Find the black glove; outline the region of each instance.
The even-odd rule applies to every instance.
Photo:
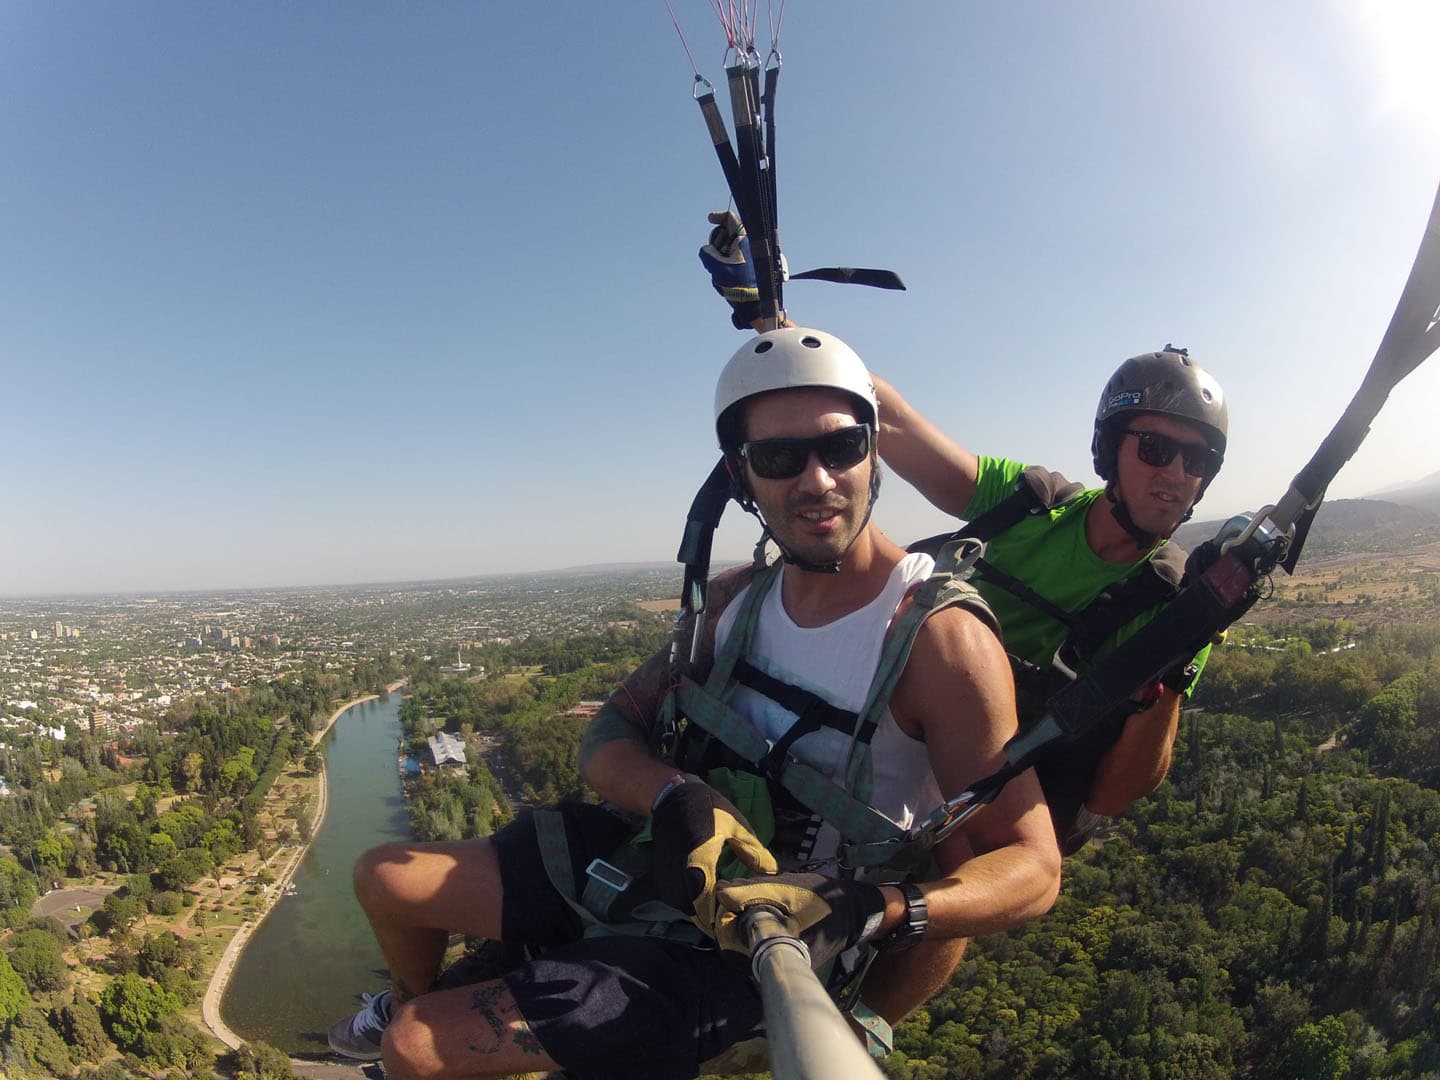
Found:
[[[685,774],[685,781],[663,793],[652,813],[653,875],[660,900],[683,912],[693,912],[697,925],[708,932],[715,919],[714,891],[717,879],[717,867],[727,847],[755,873],[774,873],[778,867],[773,855],[761,843],[740,811],[715,789],[693,774]]]
[[[706,929],[723,949],[744,952],[750,951],[739,923],[746,909],[757,905],[775,908],[791,923],[791,931],[805,943],[810,952],[812,967],[817,968],[860,941],[874,935],[885,910],[884,894],[879,886],[865,882],[829,878],[813,873],[789,873],[721,882],[715,889],[717,920]]]

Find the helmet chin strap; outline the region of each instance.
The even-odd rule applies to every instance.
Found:
[[[1113,482],[1105,488],[1105,494],[1111,505],[1111,514],[1121,527],[1143,551],[1147,551],[1154,547],[1161,537],[1140,527],[1134,520],[1126,504],[1118,498]]]

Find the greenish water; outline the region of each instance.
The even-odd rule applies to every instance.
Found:
[[[328,807],[324,821],[293,879],[295,893],[282,897],[245,947],[220,1005],[224,1021],[241,1038],[266,1042],[293,1054],[327,1054],[326,1032],[333,1020],[356,1011],[359,991],[375,991],[387,985],[383,960],[352,891],[351,873],[356,857],[367,848],[386,841],[409,839],[409,828],[395,758],[401,696],[393,693],[387,700],[357,704],[340,717],[324,741],[328,779]]]

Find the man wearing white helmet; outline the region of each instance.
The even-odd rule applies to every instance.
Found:
[[[939,840],[915,828],[946,799],[999,768],[1016,724],[1012,680],[988,610],[972,589],[888,540],[869,519],[878,482],[875,394],[865,366],[844,343],[820,331],[791,327],[754,338],[731,359],[716,390],[716,425],[740,502],[758,515],[783,555],[781,563],[727,571],[713,582],[697,664],[676,670],[666,649],[626,679],[595,718],[582,744],[582,771],[610,808],[569,805],[508,826],[492,838],[455,843],[386,845],[363,856],[356,870],[357,890],[397,986],[331,1033],[341,1052],[383,1051],[388,1076],[490,1076],[562,1066],[573,1076],[692,1077],[709,1060],[755,1032],[762,1018],[737,920],[751,903],[778,905],[793,917],[817,967],[849,1005],[867,958],[881,952],[864,1000],[888,1020],[913,1003],[912,981],[931,985],[956,955],[948,942],[1013,927],[1048,910],[1058,892],[1059,854],[1035,776],[1026,772],[960,829]],[[448,931],[515,941],[545,950],[499,981],[431,993]],[[932,949],[898,952],[924,938]]]

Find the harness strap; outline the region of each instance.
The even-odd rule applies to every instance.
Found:
[[[718,651],[705,687],[718,697],[726,696],[737,664],[748,649],[759,620],[763,599],[784,568],[779,562],[768,566],[764,565],[764,537],[756,548],[754,573],[730,634]]]
[[[859,714],[839,707],[820,696],[802,687],[785,683],[752,664],[742,657],[733,668],[733,678],[738,683],[755,690],[803,719],[811,732],[826,726],[849,734],[854,731]]]
[[[848,1010],[849,1015],[864,1031],[867,1051],[872,1058],[879,1060],[885,1060],[893,1050],[893,1030],[891,1025],[881,1016],[857,999]]]
[[[694,627],[688,663],[695,664],[704,624],[701,616],[706,608],[713,537],[730,497],[732,481],[723,456],[714,466],[692,501],[677,558],[685,566],[680,615],[677,621],[677,629],[687,613],[694,617]]]
[[[976,571],[981,580],[999,587],[1023,602],[1041,611],[1073,632],[1084,615],[1074,615],[1055,604],[1023,582],[985,560],[979,559],[976,565]]]
[[[905,831],[875,809],[853,797],[814,768],[788,755],[777,766],[773,780],[811,810],[819,814],[845,837],[858,842],[861,848],[879,847],[894,848],[904,840]],[[773,746],[726,702],[690,680],[684,680],[674,689],[677,703],[688,719],[718,739],[745,760],[752,763],[763,761],[771,752]],[[867,860],[853,865],[879,865],[878,861]]]
[[[941,547],[931,574],[913,593],[910,606],[892,625],[857,724],[846,769],[846,788],[864,799],[870,796],[870,743],[908,660],[921,625],[934,613],[947,607],[960,605],[981,614],[998,636],[999,628],[989,608],[966,578],[983,550],[983,543],[961,538]]]
[[[1065,637],[1049,665],[1040,666],[1012,653],[1008,655],[1018,684],[1044,701],[1074,680],[1076,672],[1092,661],[1104,643],[1129,622],[1176,597],[1184,571],[1185,552],[1173,543],[1163,544],[1129,575],[1105,587],[1075,613],[1063,609],[1019,579],[982,558],[975,561],[974,575],[985,583],[1001,589],[1065,627]],[[1012,494],[952,534],[932,537],[913,543],[908,550],[935,552],[946,542],[962,535],[987,541],[1022,522],[1026,517],[1060,507],[1084,490],[1083,485],[1067,482],[1062,475],[1032,465],[1021,472]],[[1187,677],[1178,673],[1175,682],[1187,681]]]
[[[805,688],[785,683],[742,658],[735,664],[734,677],[736,682],[760,693],[796,715],[797,719],[775,743],[760,764],[768,778],[776,779],[790,748],[798,739],[827,727],[849,734],[855,731],[859,714],[840,708]]]
[[[1085,490],[1084,485],[1068,481],[1063,475],[1035,466],[1028,466],[1017,478],[1014,491],[986,512],[967,522],[957,531],[924,539],[911,544],[907,550],[934,553],[948,540],[963,536],[987,542],[1016,525],[1029,516],[1050,510],[1067,502]]]
[[[1125,578],[1106,587],[1077,616],[1067,646],[1079,658],[1090,658],[1107,639],[1129,622],[1149,610],[1176,597],[1184,570],[1185,554],[1176,544],[1167,543],[1160,546],[1142,568]]]
[[[580,918],[586,937],[607,934],[660,938],[694,946],[705,946],[710,940],[685,914],[658,901],[648,901],[635,906],[628,920],[613,921],[591,909],[578,897],[563,816],[557,809],[536,809],[532,815],[543,866],[553,888]],[[617,897],[605,897],[599,901],[607,916]],[[594,898],[601,896],[591,891],[598,885],[592,876],[586,888],[586,896]]]

